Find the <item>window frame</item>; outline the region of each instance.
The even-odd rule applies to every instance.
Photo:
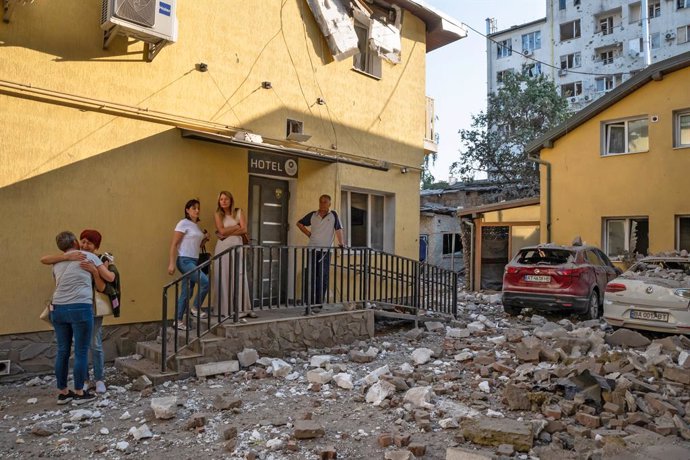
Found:
[[[681,141],[682,130],[681,129],[681,117],[690,117],[690,108],[686,109],[675,110],[673,113],[673,147],[677,149],[684,148],[690,148],[690,143],[684,144]]]
[[[578,18],[574,20],[559,24],[559,39],[561,42],[575,39],[580,38],[582,34],[581,23],[581,19]],[[563,27],[568,25],[572,25],[572,30],[573,36],[568,38],[563,38]]]
[[[661,47],[661,39],[660,32],[655,32],[650,34],[649,38],[650,44],[650,49],[654,50],[656,49],[660,49]],[[655,44],[655,38],[656,40],[656,45],[658,46],[654,46]]]
[[[341,190],[341,210],[339,215],[341,216],[341,223],[343,227],[343,238],[346,247],[352,247],[352,195],[353,193],[367,196],[367,204],[366,243],[365,247],[382,251],[387,250],[385,225],[380,225],[381,237],[381,248],[372,247],[372,229],[374,226],[372,196],[382,197],[383,201],[381,222],[385,222],[387,215],[387,201],[388,197],[385,193],[361,190],[354,188],[343,187]]]
[[[521,39],[522,51],[526,50],[532,52],[536,50],[541,49],[541,30],[534,31],[521,35]],[[525,40],[527,38],[527,46],[525,46]]]
[[[497,42],[497,59],[499,59],[512,56],[512,39],[505,39]]]
[[[661,16],[661,1],[659,0],[651,0],[648,4],[648,18],[651,19],[656,18]]]
[[[616,55],[615,50],[611,49],[599,52],[599,59],[603,66],[604,65],[608,65],[613,64],[614,60],[617,56]]]
[[[690,0],[677,0],[676,3],[676,9],[679,10],[681,9],[690,8]]]
[[[531,78],[535,78],[543,74],[541,66],[541,62],[537,62],[539,61],[523,65],[522,74],[527,76]]]
[[[604,17],[600,17],[598,23],[598,31],[603,35],[609,35],[613,33],[614,29],[614,16],[606,16]]]
[[[690,215],[687,214],[675,215],[675,242],[674,246],[677,251],[684,249],[680,247],[681,240],[680,236],[680,224],[681,219],[686,219],[690,220]],[[690,247],[686,249],[690,252]]]
[[[497,84],[503,84],[503,76],[508,73],[513,73],[515,70],[511,68],[508,69],[500,70],[496,72],[496,80]]]
[[[613,76],[606,76],[602,77],[595,78],[596,93],[603,93],[611,90],[615,88],[615,81]],[[604,82],[603,89],[599,89],[599,82]]]
[[[641,115],[622,119],[602,121],[601,124],[601,131],[600,135],[601,139],[600,154],[601,157],[611,157],[621,155],[628,155],[648,152],[650,139],[649,132],[649,115]],[[643,120],[647,121],[647,149],[636,151],[629,151],[629,133],[630,135],[629,124],[636,121],[640,121]],[[624,130],[625,151],[623,152],[608,153],[610,142],[608,126],[610,126],[623,124]]]
[[[366,32],[363,46],[366,51],[364,57],[364,68],[360,68],[358,64],[361,59],[360,37],[357,33],[359,52],[352,56],[352,70],[378,80],[382,79],[382,58],[369,46],[369,42],[371,35],[371,29],[373,20],[362,15],[353,14],[355,33],[358,29]]]
[[[581,67],[581,52],[575,52],[564,55],[560,56],[561,70],[567,70]],[[572,61],[572,65],[568,67],[569,61]],[[565,67],[563,66],[565,62]]]
[[[602,230],[603,232],[603,252],[611,261],[620,261],[622,257],[622,254],[616,255],[611,255],[609,248],[609,224],[612,222],[618,222],[622,221],[624,224],[623,228],[624,232],[623,252],[630,252],[631,228],[632,221],[641,221],[646,220],[647,224],[647,240],[649,243],[649,216],[622,216],[620,217],[607,217],[603,218]],[[648,247],[646,251],[650,251]]]
[[[582,95],[583,91],[583,88],[582,81],[573,81],[575,82],[565,83],[560,85],[561,96],[565,98],[576,97]],[[564,92],[564,87],[569,86],[569,85],[573,85],[573,94],[565,95]],[[579,93],[578,91],[579,88]]]
[[[448,258],[455,257],[463,253],[462,238],[460,232],[443,232],[441,235],[441,249],[442,257]],[[446,237],[452,237],[451,243],[453,243],[457,240],[459,243],[459,248],[455,244],[455,252],[446,252]]]
[[[678,45],[684,44],[690,42],[690,25],[685,25],[683,26],[677,27],[676,32],[677,41],[676,39],[677,46]],[[681,36],[683,36],[683,41],[681,41]],[[680,32],[683,31],[682,33]]]

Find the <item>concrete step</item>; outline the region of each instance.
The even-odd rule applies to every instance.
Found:
[[[145,375],[156,385],[169,381],[180,379],[178,372],[168,369],[165,373],[161,372],[161,367],[159,362],[154,362],[148,359],[144,358],[137,360],[130,357],[120,357],[115,359],[115,367],[133,379],[137,378],[142,375]]]

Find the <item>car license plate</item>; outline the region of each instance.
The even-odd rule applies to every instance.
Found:
[[[632,319],[646,320],[664,322],[668,322],[669,318],[669,314],[662,312],[647,311],[641,310],[632,310],[630,313],[631,320]]]
[[[547,283],[551,281],[551,277],[548,275],[525,275],[525,281],[530,282]]]

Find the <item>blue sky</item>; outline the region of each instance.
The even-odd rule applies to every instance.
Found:
[[[440,136],[438,158],[431,170],[437,180],[448,180],[450,163],[459,160],[460,138],[457,130],[470,127],[471,115],[486,109],[486,40],[470,30],[468,37],[427,54],[427,95],[435,99],[436,114],[438,118],[436,126]],[[545,16],[546,0],[425,0],[426,3],[481,32],[486,31],[485,18],[496,18],[499,31],[511,26],[534,20]]]

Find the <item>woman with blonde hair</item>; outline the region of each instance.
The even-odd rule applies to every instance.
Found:
[[[221,315],[230,316],[235,310],[230,308],[231,303],[239,302],[239,314],[241,318],[247,316],[253,318],[257,316],[251,309],[249,290],[246,276],[242,247],[227,253],[214,261],[214,285],[217,290],[215,296],[220,299],[213,303],[219,306]],[[216,228],[216,235],[218,239],[214,254],[217,255],[234,247],[243,245],[242,236],[247,233],[246,219],[242,210],[234,207],[234,197],[229,191],[221,191],[219,195],[216,212],[214,216]],[[237,273],[234,272],[237,265]]]

